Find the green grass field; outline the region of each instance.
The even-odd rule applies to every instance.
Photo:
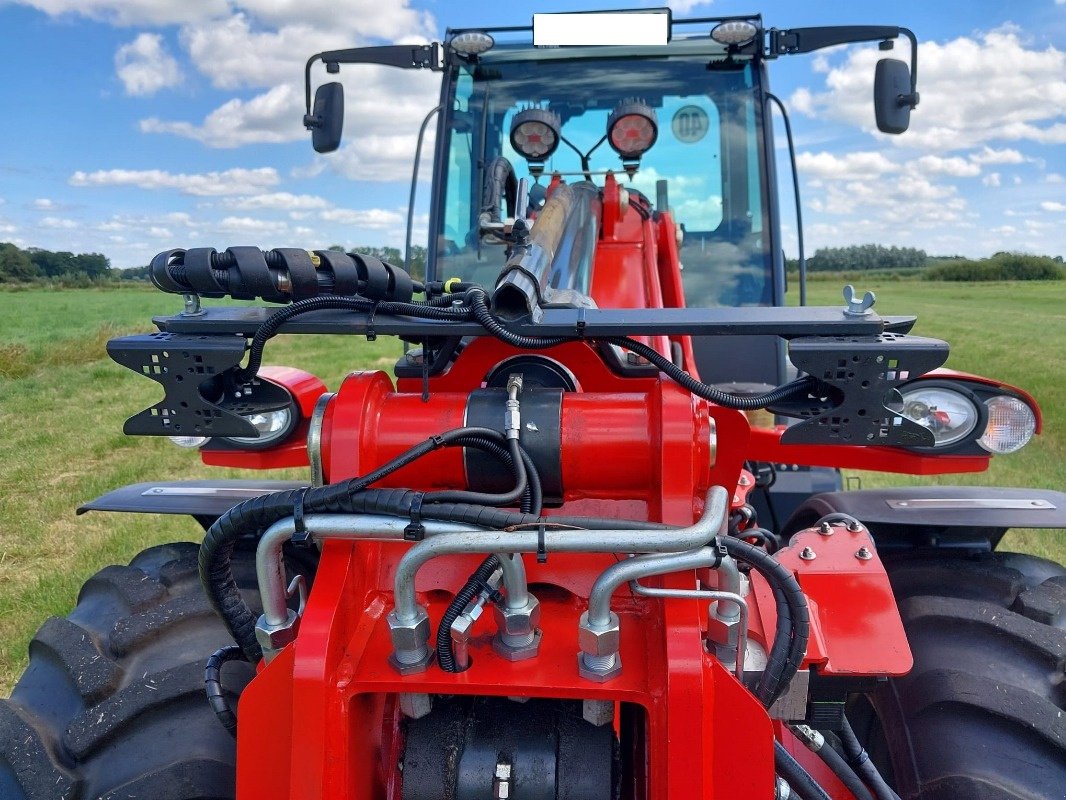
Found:
[[[75,517],[75,506],[118,486],[143,480],[234,476],[238,473],[202,467],[196,454],[155,438],[127,438],[120,432],[124,419],[159,399],[155,385],[107,360],[103,345],[112,335],[150,330],[150,316],[180,311],[180,299],[132,286],[123,289],[0,292],[0,530],[0,690],[6,693],[25,663],[27,642],[47,615],[68,613],[84,580],[105,564],[128,561],[138,550],[163,541],[198,538],[199,528],[186,519],[152,516],[97,514]],[[993,376],[1029,389],[1044,407],[1045,434],[1019,454],[998,459],[989,474],[942,478],[940,482],[1063,488],[1066,484],[1066,372],[1060,365],[1066,346],[1066,282],[1011,284],[934,284],[919,282],[888,282],[858,288],[878,291],[878,310],[886,314],[919,314],[918,334],[946,339],[954,345],[949,367]],[[351,368],[389,368],[401,350],[396,340],[383,339],[370,343],[352,338],[280,337],[267,348],[267,361],[302,367],[319,375],[333,388]],[[1066,537],[1053,532],[1011,532],[1007,546],[1066,561]],[[839,286],[820,281],[811,285],[810,302],[839,305]],[[862,473],[863,486],[925,482],[929,480]]]

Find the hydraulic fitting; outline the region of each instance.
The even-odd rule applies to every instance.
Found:
[[[416,674],[426,670],[433,659],[433,652],[428,645],[430,637],[430,622],[426,609],[417,605],[416,615],[409,620],[401,620],[396,615],[395,610],[386,615],[394,650],[389,659],[391,665],[403,675]]]
[[[508,397],[505,404],[505,418],[504,429],[507,439],[519,439],[521,429],[520,396],[523,385],[523,379],[521,374],[513,374],[508,376],[507,387]]]
[[[268,663],[286,646],[295,640],[298,626],[299,618],[295,611],[288,609],[286,622],[279,624],[270,624],[267,620],[265,615],[261,615],[256,623],[255,634],[256,638],[262,649],[264,662]]]
[[[608,622],[604,625],[591,625],[587,611],[581,615],[579,623],[579,641],[578,666],[581,677],[598,682],[606,682],[621,673],[620,648],[620,620],[614,612],[610,612]]]
[[[506,602],[494,605],[494,615],[497,627],[497,633],[492,642],[494,651],[501,657],[510,661],[519,661],[535,657],[538,652],[542,634],[538,628],[541,612],[539,601],[531,595],[527,595],[525,605],[518,607],[510,607]]]

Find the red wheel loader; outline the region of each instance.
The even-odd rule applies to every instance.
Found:
[[[158,546],[90,578],[69,618],[48,620],[31,644],[30,666],[0,711],[0,794],[5,798],[201,800],[676,800],[1056,798],[1066,795],[1063,665],[1066,658],[1066,570],[1048,561],[995,549],[1008,527],[1066,527],[1066,495],[1045,490],[947,487],[841,491],[840,468],[932,475],[981,471],[1040,432],[1040,411],[1030,395],[1001,381],[947,370],[948,344],[918,335],[915,317],[882,316],[849,286],[839,307],[787,306],[768,66],[777,59],[846,43],[910,43],[909,62],[886,56],[877,66],[873,104],[879,129],[902,134],[918,101],[915,34],[895,26],[766,29],[759,16],[674,20],[667,10],[535,16],[532,27],[450,30],[443,42],[321,52],[308,60],[306,124],[320,153],[339,147],[343,117],[342,86],[317,77],[369,64],[439,72],[442,92],[421,130],[436,130],[426,274],[359,253],[284,247],[172,248],[152,260],[153,284],[184,299],[183,311],[154,319],[158,332],[110,341],[111,358],[161,385],[163,400],[127,420],[126,434],[175,437],[210,464],[255,469],[306,467],[305,481],[160,481],[119,488],[80,510],[191,515],[204,529],[202,542]],[[305,371],[264,365],[274,335],[395,336],[406,346],[393,371],[356,371],[331,390]],[[204,308],[200,297],[260,301]]]

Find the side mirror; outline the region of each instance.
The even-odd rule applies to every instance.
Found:
[[[312,131],[312,142],[314,150],[319,153],[334,152],[339,146],[342,135],[344,111],[343,86],[338,82],[330,82],[319,86],[316,92],[311,114],[304,117],[304,126]]]
[[[874,88],[874,106],[877,128],[882,132],[892,134],[900,134],[908,129],[911,110],[918,104],[918,93],[912,91],[910,71],[906,63],[900,60],[884,58],[877,62],[875,73]]]

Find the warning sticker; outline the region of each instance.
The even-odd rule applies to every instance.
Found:
[[[709,116],[701,107],[694,105],[687,105],[680,108],[674,115],[671,122],[671,127],[673,134],[678,141],[685,143],[696,143],[705,137],[709,128]]]

